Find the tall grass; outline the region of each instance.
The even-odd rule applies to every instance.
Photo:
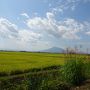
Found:
[[[67,83],[69,83],[73,85],[78,85],[82,83],[85,78],[85,74],[84,63],[82,60],[76,60],[72,59],[74,60],[67,60],[67,61],[63,67],[62,70],[62,75],[64,79]]]
[[[85,72],[87,80],[89,78],[90,80],[90,61],[89,61],[85,64],[85,70],[86,68]]]

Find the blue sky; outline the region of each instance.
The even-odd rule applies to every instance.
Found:
[[[15,50],[39,50],[48,48],[53,47],[59,47],[63,48],[79,46],[82,45],[84,50],[90,46],[90,0],[0,0],[0,49]]]

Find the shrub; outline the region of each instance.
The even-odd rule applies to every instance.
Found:
[[[82,82],[85,78],[85,77],[84,73],[85,75],[84,70],[84,62],[81,60],[68,60],[65,64],[62,70],[62,74],[63,78],[66,82],[71,84],[74,85],[79,85],[81,82],[82,84]]]

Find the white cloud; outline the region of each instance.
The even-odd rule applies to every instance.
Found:
[[[47,12],[46,15],[48,19],[53,19],[54,18],[54,14],[50,12]]]
[[[88,35],[90,35],[90,22],[84,22],[85,27],[86,26],[85,30],[85,34]]]
[[[27,20],[27,24],[30,29],[34,30],[38,30],[42,32],[47,32],[47,34],[52,35],[55,37],[63,38],[68,39],[80,39],[80,37],[76,34],[84,30],[84,26],[85,28],[84,24],[81,23],[73,19],[67,19],[59,21],[55,20],[54,15],[54,14],[49,12],[46,14],[46,18],[42,18],[38,17],[31,18]]]
[[[41,36],[39,33],[36,33],[30,30],[25,29],[23,30],[24,29],[19,29],[19,27],[12,23],[8,20],[4,18],[0,18],[0,45],[1,43],[0,49],[2,47],[3,48],[7,48],[11,49],[11,48],[15,49],[16,46],[16,50],[17,49],[21,50],[20,49],[22,50],[26,48],[26,50],[29,50],[25,47],[29,44],[37,43],[38,39],[39,41]]]
[[[0,37],[5,38],[16,38],[18,34],[17,27],[15,24],[13,24],[6,19],[4,18],[0,18]]]
[[[90,31],[85,33],[88,35],[90,35]]]
[[[34,50],[35,47],[40,48],[45,47],[49,47],[51,43],[47,44],[49,42],[50,38],[52,39],[51,35],[52,36],[54,37],[52,38],[55,38],[59,40],[60,39],[73,40],[77,39],[76,40],[83,38],[80,35],[80,33],[84,33],[85,34],[90,35],[90,23],[88,22],[82,22],[82,23],[76,20],[71,18],[67,18],[62,20],[59,20],[59,21],[55,19],[55,14],[50,12],[47,12],[45,17],[38,17],[36,16],[32,18],[27,18],[25,24],[30,28],[26,29],[20,29],[19,27],[8,20],[4,18],[0,18],[0,39],[3,38],[2,39],[3,41],[2,42],[4,42],[2,45],[1,41],[2,40],[0,40],[1,45],[0,46],[1,47],[5,47],[3,48],[7,47],[11,48],[11,46],[13,46],[12,48],[16,47],[18,49],[25,50],[23,49],[28,50],[30,49],[31,46]],[[43,37],[44,37],[44,39],[40,39]],[[6,44],[9,43],[8,45]],[[48,39],[45,39],[46,38]]]
[[[37,33],[35,33],[29,30],[20,30],[19,33],[19,38],[21,41],[28,42],[33,42],[31,43],[36,42],[40,39],[41,35]]]
[[[69,39],[74,39],[72,40],[76,39],[80,39],[80,37],[76,35],[77,34],[70,32],[68,32],[64,34],[63,35],[62,37],[66,39],[68,38]]]
[[[23,16],[27,18],[29,18],[29,15],[26,13],[22,13],[21,16]]]
[[[77,8],[76,7],[82,3],[86,4],[84,3],[90,3],[90,0],[53,0],[54,7],[52,8],[52,12],[55,13],[59,12],[62,13],[66,11],[67,10],[68,10],[71,11],[69,10],[73,11]]]

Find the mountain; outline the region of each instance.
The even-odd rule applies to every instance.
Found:
[[[64,49],[57,47],[53,47],[45,50],[43,50],[39,52],[43,52],[56,53],[63,53],[64,51]]]

